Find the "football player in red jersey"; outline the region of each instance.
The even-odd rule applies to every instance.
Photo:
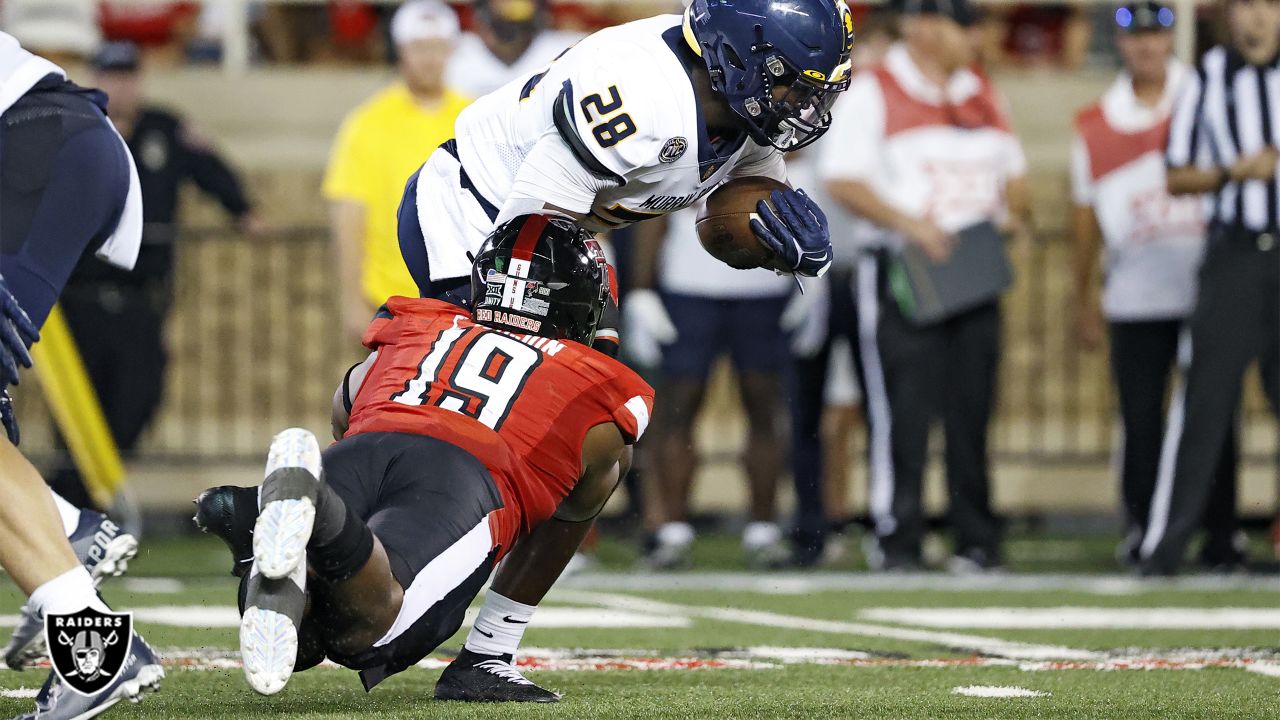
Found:
[[[264,695],[281,691],[293,671],[313,666],[325,657],[359,671],[367,689],[416,663],[460,628],[465,610],[496,566],[518,540],[545,524],[577,527],[595,518],[616,485],[627,448],[643,434],[652,408],[653,390],[630,369],[589,347],[610,289],[609,270],[594,240],[571,221],[532,214],[498,227],[474,262],[471,310],[438,300],[392,297],[364,335],[372,355],[348,373],[335,397],[334,422],[337,442],[321,453],[313,435],[302,429],[285,430],[273,441],[263,486],[249,489],[214,488],[197,500],[197,522],[222,536],[248,570],[240,583],[241,651],[249,684]],[[253,535],[236,505],[254,507]],[[510,667],[510,658],[493,658],[496,673]],[[256,503],[235,500],[245,492],[258,494]]]

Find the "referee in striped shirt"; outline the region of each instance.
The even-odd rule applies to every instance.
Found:
[[[1192,534],[1201,523],[1227,433],[1232,426],[1245,371],[1254,359],[1259,360],[1265,389],[1274,410],[1280,407],[1280,249],[1276,248],[1280,223],[1280,188],[1276,182],[1280,126],[1280,0],[1224,0],[1231,44],[1207,50],[1179,99],[1172,118],[1166,158],[1168,190],[1173,194],[1211,194],[1213,204],[1210,235],[1202,267],[1199,297],[1189,324],[1192,356],[1184,391],[1174,400],[1162,471],[1154,494],[1148,530],[1141,549],[1144,574],[1167,575],[1177,572]]]

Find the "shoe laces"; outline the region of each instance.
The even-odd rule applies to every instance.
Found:
[[[481,669],[508,682],[523,685],[532,685],[534,684],[526,678],[512,665],[501,660],[494,659],[480,662],[475,665],[476,668]]]

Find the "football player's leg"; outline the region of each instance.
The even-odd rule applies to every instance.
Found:
[[[743,460],[749,483],[750,522],[744,532],[743,545],[749,564],[758,567],[778,567],[789,559],[776,520],[776,495],[784,457],[785,433],[778,419],[782,414],[783,385],[781,376],[787,341],[781,327],[781,317],[787,297],[736,300],[725,317],[732,328],[729,336],[732,359],[738,374],[738,384],[748,423],[749,435]]]
[[[675,342],[663,348],[661,368],[664,379],[663,400],[657,407],[651,448],[657,459],[655,471],[646,475],[646,526],[652,532],[644,562],[659,569],[685,565],[694,535],[688,520],[688,499],[698,460],[693,443],[693,423],[705,397],[706,386],[713,362],[725,347],[723,302],[716,299],[664,293],[662,299],[678,332]]]
[[[6,221],[0,229],[0,267],[10,292],[35,324],[41,326],[83,252],[109,235],[121,213],[129,186],[128,161],[122,144],[100,113],[78,111],[77,101],[52,92],[53,100],[25,98],[3,115],[6,121],[0,129],[0,204],[5,210]],[[67,542],[67,528],[73,530],[79,525],[61,521],[46,483],[8,440],[0,440],[6,459],[0,463],[0,486],[6,498],[0,517],[0,562],[24,591],[31,593],[47,581],[76,570],[81,561]],[[78,583],[88,580],[87,570]]]
[[[461,627],[466,609],[490,575],[497,552],[489,517],[505,506],[496,484],[481,462],[456,446],[428,437],[398,433],[371,433],[353,436],[331,447],[325,457],[327,488],[346,511],[345,525],[326,542],[313,543],[308,554],[319,581],[314,586],[316,619],[326,628],[325,641],[328,657],[360,672],[367,689],[416,663]]]

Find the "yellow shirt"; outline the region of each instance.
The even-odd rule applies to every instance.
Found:
[[[399,248],[397,232],[397,214],[407,180],[439,145],[453,137],[456,117],[472,100],[448,90],[434,111],[427,111],[417,104],[404,84],[398,83],[382,91],[349,114],[337,136],[323,184],[325,199],[355,201],[365,206],[365,232],[362,283],[363,292],[374,306],[379,305],[392,295],[418,296],[417,288],[406,268]]]

